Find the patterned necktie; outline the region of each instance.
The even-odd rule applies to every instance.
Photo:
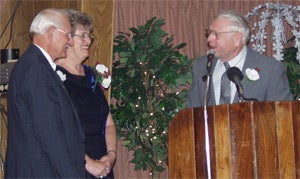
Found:
[[[225,61],[224,65],[226,69],[226,71],[224,73],[221,78],[221,82],[220,99],[219,104],[229,104],[231,100],[231,95],[230,80],[229,80],[227,75],[227,71],[230,67],[228,63],[226,62]]]

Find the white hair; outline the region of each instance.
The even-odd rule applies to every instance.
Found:
[[[230,27],[232,31],[233,30],[238,31],[243,33],[243,43],[246,44],[248,42],[250,34],[250,30],[248,22],[246,18],[240,14],[234,11],[230,10],[226,11],[224,11],[217,15],[218,18],[221,17],[227,18],[231,22],[232,26]]]
[[[58,9],[50,8],[49,9],[45,9],[40,12],[33,20],[30,27],[30,33],[33,34],[43,34],[52,26],[58,27],[61,25],[62,17],[64,16],[68,17],[66,11],[62,9]]]

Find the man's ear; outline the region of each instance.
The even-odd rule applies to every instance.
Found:
[[[50,26],[45,33],[46,33],[49,39],[51,39],[55,30],[55,27],[54,26]]]
[[[242,32],[238,32],[233,35],[234,45],[237,46],[241,46],[242,44],[240,43],[243,43],[243,33]]]

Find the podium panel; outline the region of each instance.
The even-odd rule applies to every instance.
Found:
[[[249,102],[226,105],[213,106],[207,107],[207,112],[210,153],[210,166],[212,178],[300,178],[300,101],[279,101],[277,102]],[[180,111],[169,124],[168,154],[169,160],[168,174],[169,178],[207,178],[207,163],[205,147],[204,112],[204,107],[198,108],[190,108]]]

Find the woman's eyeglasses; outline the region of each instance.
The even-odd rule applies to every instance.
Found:
[[[77,34],[72,35],[75,36],[80,37],[82,41],[86,40],[87,39],[93,40],[95,37],[95,35],[90,33],[82,33],[81,35]]]

